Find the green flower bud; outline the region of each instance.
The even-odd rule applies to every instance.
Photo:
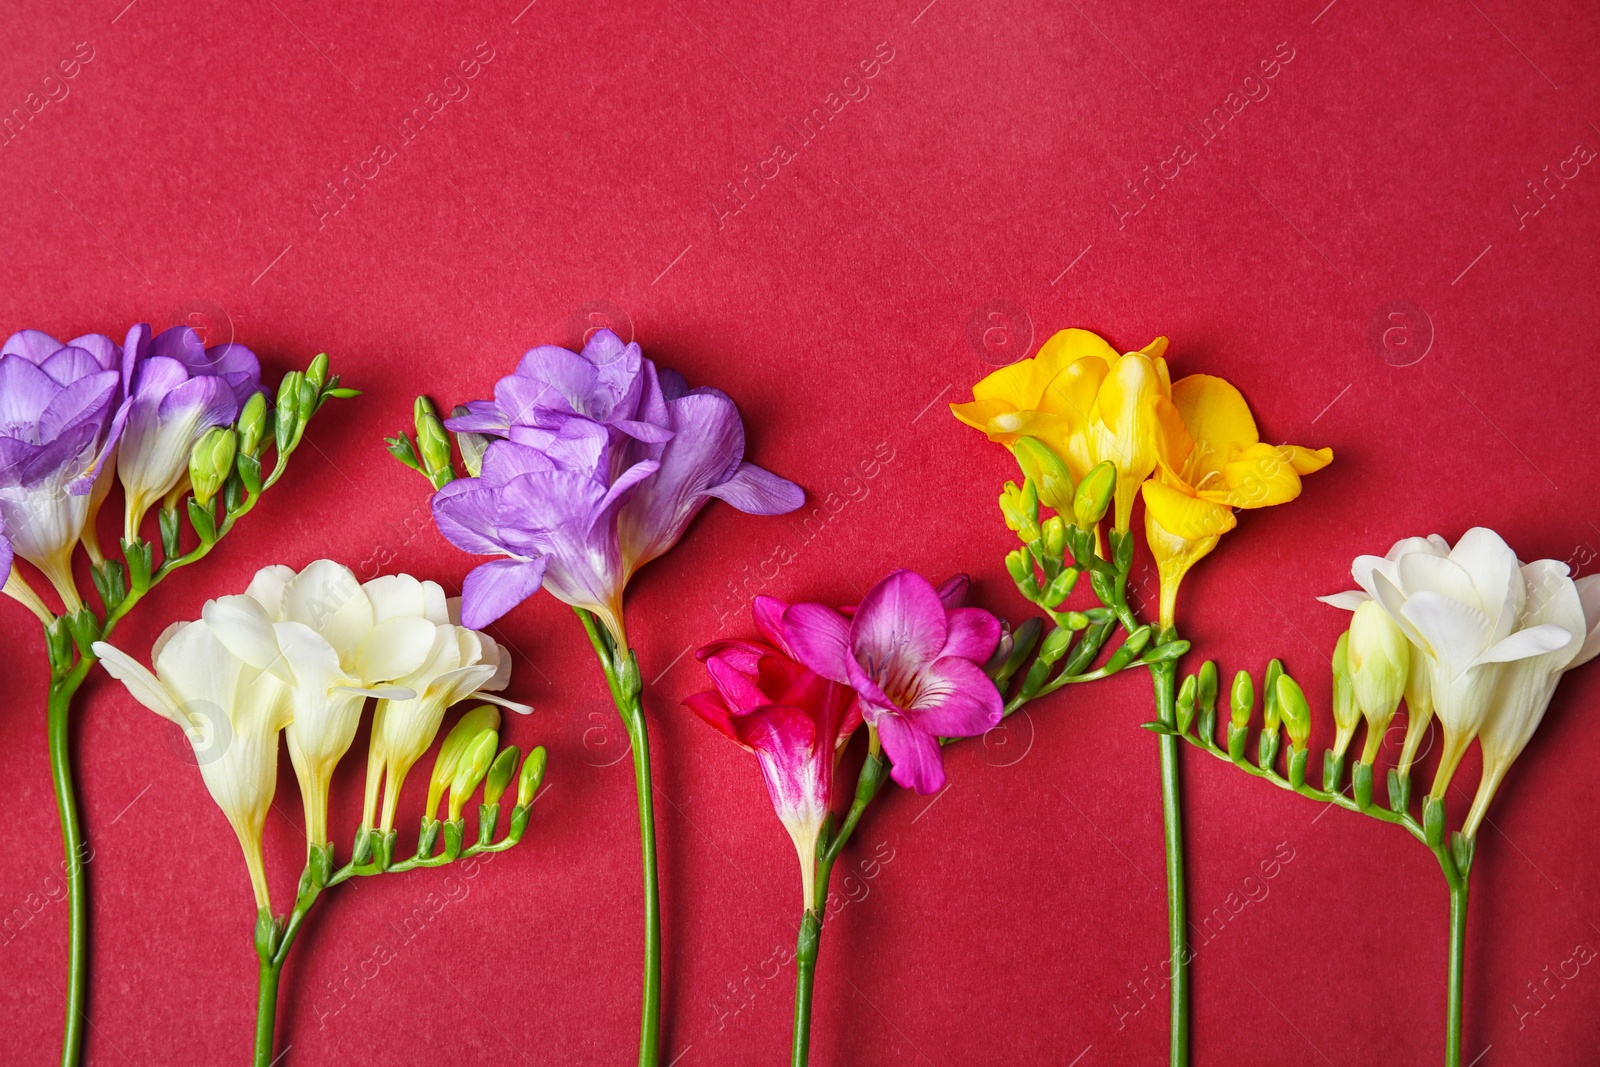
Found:
[[[1262,689],[1264,709],[1264,730],[1275,733],[1278,729],[1282,720],[1276,684],[1283,672],[1281,662],[1276,658],[1269,662],[1265,675]]]
[[[472,709],[462,716],[443,741],[431,774],[427,807],[424,813],[434,817],[446,789],[450,788],[465,753],[485,734],[496,734],[500,721],[500,711],[492,705],[485,704]]]
[[[1406,689],[1413,659],[1411,645],[1400,628],[1374,600],[1360,604],[1353,615],[1348,633],[1347,661],[1353,704],[1367,718],[1369,734],[1381,735],[1387,728]]]
[[[1116,485],[1116,467],[1109,461],[1105,461],[1093,468],[1077,487],[1073,502],[1072,511],[1078,526],[1085,529],[1091,528],[1102,519],[1111,503]]]
[[[498,731],[490,730],[479,733],[461,755],[449,788],[448,808],[450,821],[460,821],[465,804],[486,776],[496,757],[498,746]]]
[[[1202,665],[1198,678],[1197,706],[1202,710],[1210,709],[1214,710],[1218,691],[1218,671],[1214,661],[1207,660]]]
[[[509,746],[501,751],[490,767],[484,782],[484,804],[497,804],[516,773],[521,751],[515,746]]]
[[[1046,554],[1051,559],[1060,561],[1064,558],[1066,546],[1066,523],[1060,515],[1055,515],[1046,520],[1041,527]]]
[[[1012,443],[1011,450],[1027,480],[1036,486],[1039,501],[1059,514],[1069,517],[1072,513],[1074,489],[1069,469],[1060,456],[1046,444],[1033,437],[1021,437]]]
[[[1198,678],[1191,674],[1185,678],[1177,694],[1175,709],[1177,728],[1180,734],[1187,734],[1194,718],[1198,687]]]
[[[1360,718],[1353,691],[1350,672],[1347,665],[1347,651],[1350,637],[1348,632],[1339,636],[1332,659],[1332,711],[1336,726],[1336,738],[1332,753],[1338,757],[1344,756]]]
[[[1277,704],[1293,750],[1298,753],[1304,750],[1308,742],[1311,726],[1309,705],[1300,686],[1288,674],[1281,674],[1276,681]]]
[[[524,808],[532,803],[544,776],[547,759],[546,749],[540,746],[533,749],[524,761],[518,780],[517,798],[516,805]]]
[[[437,489],[441,488],[455,477],[452,460],[451,441],[430,399],[420,395],[416,400],[414,409],[417,438],[416,448],[426,473]]]
[[[304,379],[300,372],[293,371],[286,373],[280,384],[274,414],[275,443],[280,456],[288,451],[298,440],[305,416],[299,407],[301,386]]]
[[[232,427],[216,426],[206,431],[191,451],[189,470],[195,500],[204,508],[222,488],[233,471],[237,439]]]
[[[312,360],[305,373],[305,378],[318,393],[327,381],[327,373],[329,365],[329,359],[326,353],[320,353]]]
[[[1018,534],[1020,539],[1027,544],[1040,538],[1037,489],[1031,481],[1026,481],[1020,489],[1014,482],[1008,481],[1004,487],[999,503],[1007,527]]]
[[[238,433],[238,451],[247,456],[255,456],[259,454],[267,426],[267,404],[265,394],[261,392],[255,392],[245,404],[236,422]]]
[[[1253,711],[1255,699],[1254,686],[1252,678],[1248,671],[1242,670],[1236,673],[1232,686],[1230,700],[1231,704],[1230,723],[1234,728],[1242,728],[1247,725]]]

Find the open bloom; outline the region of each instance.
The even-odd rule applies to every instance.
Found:
[[[1162,420],[1160,463],[1156,476],[1143,484],[1146,536],[1160,576],[1160,616],[1163,627],[1173,626],[1178,586],[1191,567],[1215,547],[1222,535],[1237,525],[1232,509],[1266,507],[1294,500],[1301,491],[1301,476],[1319,470],[1333,460],[1330,448],[1314,450],[1294,445],[1272,445],[1262,442],[1248,405],[1235,386],[1218,377],[1197,373],[1173,384],[1170,399],[1178,418]]]
[[[70,611],[82,606],[71,576],[71,558],[96,503],[96,480],[116,444],[126,417],[125,397],[132,364],[125,350],[103,335],[87,335],[63,344],[42,332],[30,330],[13,334],[0,349],[0,538],[12,552],[36,566],[54,585]]]
[[[368,760],[363,827],[377,826],[386,833],[392,828],[400,790],[411,768],[433,743],[448,708],[470,698],[489,700],[520,713],[529,713],[532,708],[496,695],[510,683],[511,658],[487,635],[458,625],[459,601],[445,601],[436,582],[420,582],[406,574],[375,578],[364,587],[374,602],[397,607],[406,599],[405,610],[418,612],[436,624],[434,642],[424,662],[410,673],[395,679],[396,684],[415,693],[413,697],[379,699],[374,714]],[[383,791],[382,823],[374,823],[380,781]],[[441,607],[448,607],[449,616],[441,623]]]
[[[1004,713],[1000,694],[983,669],[1000,641],[1000,623],[990,612],[953,603],[965,591],[965,582],[945,583],[948,604],[930,582],[907,569],[889,574],[869,592],[850,617],[820,604],[796,604],[784,611],[781,623],[798,660],[824,678],[852,687],[858,696],[863,718],[878,734],[897,783],[923,794],[938,791],[946,782],[939,738],[980,735],[999,723]]]
[[[1173,421],[1170,377],[1163,355],[1169,342],[1161,336],[1137,352],[1120,354],[1094,332],[1068,328],[1053,335],[1035,356],[995,371],[975,385],[973,402],[950,405],[958,420],[985,431],[991,440],[1008,445],[1023,435],[1039,438],[1066,460],[1074,482],[1080,482],[1096,465],[1107,460],[1116,466],[1115,526],[1120,532],[1129,529],[1133,502],[1139,486],[1157,466],[1163,423]]]
[[[699,649],[697,656],[710,672],[715,690],[690,695],[684,703],[717,730],[757,756],[774,807],[794,843],[801,866],[805,909],[814,907],[816,850],[820,832],[832,806],[836,759],[862,718],[850,687],[823,678],[792,659],[780,619],[789,605],[764,597],[757,600],[754,617],[767,642],[735,640],[717,642]]]
[[[1483,770],[1478,789],[1462,833],[1473,838],[1489,804],[1512,763],[1517,759],[1538,727],[1564,673],[1600,654],[1600,575],[1572,581],[1565,563],[1546,559],[1523,565],[1520,570],[1528,592],[1522,620],[1524,625],[1556,625],[1570,636],[1566,643],[1548,652],[1507,663],[1503,669],[1490,710],[1478,735],[1483,755]]]
[[[594,612],[625,646],[620,598],[636,569],[672,548],[698,510],[715,497],[751,514],[779,514],[794,510],[804,501],[799,487],[743,460],[745,433],[736,407],[727,396],[711,388],[689,389],[679,374],[658,370],[638,349],[602,329],[579,354],[549,345],[529,351],[514,374],[497,382],[495,400],[469,403],[468,414],[447,421],[451,430],[492,435],[478,477],[455,480],[434,495],[432,509],[442,535],[466,552],[507,557],[475,567],[464,583],[462,622],[473,628],[485,627],[543,586],[563,602]]]
[[[1352,575],[1362,589],[1321,599],[1335,606],[1352,610],[1368,597],[1376,601],[1407,637],[1428,672],[1428,689],[1443,730],[1442,753],[1430,795],[1441,798],[1464,752],[1490,716],[1507,665],[1569,647],[1574,638],[1569,610],[1566,624],[1547,620],[1546,592],[1539,591],[1530,599],[1528,579],[1514,553],[1495,532],[1478,526],[1466,532],[1453,548],[1437,535],[1398,542],[1386,557],[1362,556],[1353,561]]]
[[[121,681],[141,704],[179,725],[191,741],[205,786],[232,825],[243,850],[259,909],[271,910],[261,851],[262,828],[276,788],[278,733],[289,722],[291,711],[288,689],[276,676],[235,656],[204,620],[174,624],[158,639],[152,651],[154,674],[133,658],[103,641],[92,646],[109,674]]]
[[[193,329],[177,325],[152,338],[148,324],[138,324],[130,331],[125,348],[134,364],[128,419],[118,455],[118,476],[125,488],[125,538],[136,540],[141,522],[151,505],[177,486],[187,472],[193,446],[209,428],[231,424],[251,394],[261,389],[259,361],[248,348],[234,343],[205,348]]]

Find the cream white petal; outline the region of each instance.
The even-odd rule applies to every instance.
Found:
[[[284,590],[287,585],[295,576],[295,572],[289,567],[282,565],[271,565],[257,570],[244,594],[256,600],[273,621],[282,621],[282,610]]]
[[[1474,663],[1486,644],[1489,631],[1489,621],[1483,612],[1468,604],[1436,592],[1420,592],[1406,598],[1400,612],[1402,619],[1410,624],[1422,638],[1421,643],[1438,664],[1445,680],[1453,680]]]
[[[1574,634],[1562,626],[1555,624],[1541,624],[1521,630],[1497,642],[1476,658],[1475,663],[1508,663],[1556,652],[1571,646],[1577,648]]]
[[[312,562],[285,587],[282,618],[309,626],[327,639],[348,667],[362,639],[372,627],[374,621],[372,607],[355,576],[347,567],[326,559]]]
[[[1600,575],[1590,575],[1576,580],[1575,585],[1585,617],[1586,635],[1583,645],[1570,664],[1568,669],[1585,663],[1600,653]]]
[[[404,616],[424,617],[427,598],[421,581],[407,574],[390,574],[377,577],[363,583],[361,588],[372,604],[374,622],[381,622],[387,619]]]
[[[1363,603],[1367,602],[1373,598],[1366,592],[1358,590],[1352,590],[1316,598],[1320,602],[1342,610],[1353,611]]]
[[[267,671],[292,684],[293,674],[279,647],[272,620],[257,599],[247,595],[223,596],[208,602],[202,607],[202,618],[222,644],[234,655],[257,670]]]
[[[1414,552],[1402,557],[1396,564],[1396,583],[1408,597],[1425,592],[1435,593],[1464,604],[1482,609],[1487,607],[1482,600],[1470,574],[1457,561]]]
[[[185,728],[189,726],[188,719],[173,696],[151,672],[135,659],[106,642],[94,642],[92,648],[109,675],[122,683],[136,700],[150,710]]]
[[[390,617],[372,627],[359,644],[354,663],[356,674],[365,685],[403,678],[417,670],[427,658],[434,644],[438,627],[418,615]]]
[[[1525,601],[1524,587],[1516,554],[1496,532],[1483,527],[1473,527],[1465,533],[1451,550],[1449,559],[1469,575],[1477,594],[1477,600],[1490,619],[1492,630],[1499,638],[1511,633]]]

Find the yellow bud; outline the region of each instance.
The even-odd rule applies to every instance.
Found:
[[[220,490],[233,470],[237,441],[233,427],[217,426],[207,430],[193,448],[190,459],[190,476],[196,501],[204,508]]]
[[[1079,527],[1086,529],[1092,527],[1103,518],[1112,501],[1116,486],[1117,478],[1116,467],[1107,460],[1092,468],[1077,487],[1072,506],[1072,512]]]
[[[1036,486],[1039,501],[1061,515],[1072,516],[1074,489],[1069,469],[1060,456],[1047,445],[1033,437],[1019,437],[1010,447],[1026,479]]]

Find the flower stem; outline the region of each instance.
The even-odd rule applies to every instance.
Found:
[[[78,814],[70,755],[69,724],[72,700],[87,674],[92,661],[80,660],[77,666],[64,675],[53,674],[47,696],[47,729],[49,760],[62,831],[69,924],[68,959],[65,1016],[61,1056],[62,1067],[74,1067],[79,1062],[85,1021],[88,910],[85,871],[85,844]]]
[[[270,1067],[273,1061],[277,999],[279,984],[284,956],[277,956],[262,959],[260,965],[260,979],[258,999],[258,1010],[253,1061],[253,1067]]]
[[[641,839],[645,925],[645,941],[639,1067],[655,1067],[659,1059],[661,987],[660,911],[654,814],[648,734],[642,702],[642,686],[635,653],[619,643],[590,610],[574,608],[596,652],[629,740],[634,764]]]
[[[795,953],[797,969],[791,1067],[808,1067],[811,1016],[815,969],[820,945],[820,937],[827,892],[825,879],[820,881],[817,894],[822,903],[807,909],[802,918]],[[824,867],[831,871],[831,863],[825,863]]]
[[[1459,861],[1457,855],[1444,843],[1432,846],[1446,879],[1449,892],[1449,928],[1446,1049],[1445,1067],[1460,1067],[1462,1060],[1462,1028],[1464,992],[1464,962],[1470,864],[1470,839],[1467,839],[1467,858]]]
[[[1174,733],[1161,733],[1159,737],[1161,782],[1168,899],[1171,1007],[1170,1012],[1170,1060],[1172,1067],[1185,1067],[1189,1058],[1189,985],[1186,901],[1184,879],[1181,799],[1179,773],[1179,737]],[[1150,665],[1159,722],[1176,730],[1175,690],[1177,667],[1175,660]]]

